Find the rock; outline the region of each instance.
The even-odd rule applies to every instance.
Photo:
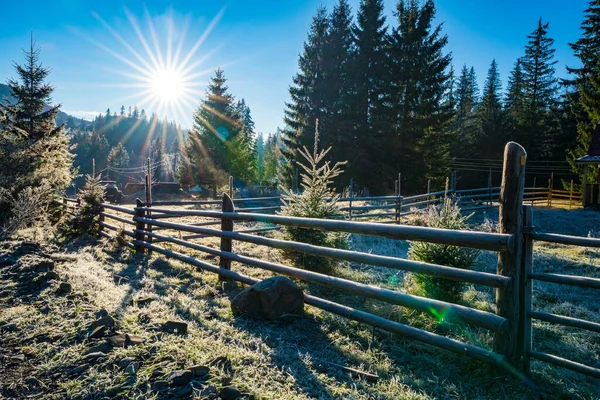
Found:
[[[40,381],[34,377],[30,376],[31,377],[27,377],[24,381],[27,386],[31,387],[38,386],[40,385]]]
[[[241,392],[237,389],[231,386],[226,386],[219,391],[219,398],[225,400],[234,400],[238,399],[241,395]]]
[[[41,308],[40,309],[40,313],[44,314],[48,314],[51,310],[50,306],[49,305],[45,305]]]
[[[169,376],[169,381],[172,387],[173,386],[181,386],[185,385],[191,381],[193,375],[191,370],[177,370],[177,371],[173,371]]]
[[[85,356],[84,359],[86,362],[90,362],[91,363],[96,362],[106,357],[106,354],[102,352],[93,352],[95,353],[90,353]]]
[[[41,275],[36,276],[33,281],[34,284],[40,285],[46,282],[53,280],[58,280],[59,278],[58,274],[56,272],[52,271],[48,271]]]
[[[57,289],[56,293],[59,294],[66,294],[70,293],[72,289],[72,285],[71,284],[66,282],[62,282]]]
[[[152,385],[152,390],[155,391],[160,392],[165,391],[169,389],[169,383],[165,380],[156,380]]]
[[[106,332],[107,328],[106,326],[97,326],[88,333],[88,338],[94,339],[103,337]]]
[[[188,327],[187,323],[174,321],[167,321],[162,327],[162,331],[172,333],[182,334],[186,334],[187,332]]]
[[[24,362],[26,358],[25,355],[25,354],[20,353],[22,354],[19,354],[12,356],[9,358],[13,363],[17,363]]]
[[[200,392],[200,395],[202,398],[209,397],[212,395],[214,395],[216,396],[218,392],[216,387],[215,385],[211,385],[206,387]]]
[[[125,334],[117,334],[112,336],[107,339],[109,343],[113,346],[118,347],[126,347],[138,345],[144,343],[144,338],[140,336],[126,333]]]
[[[278,276],[269,278],[255,284],[236,295],[231,302],[231,307],[234,315],[251,315],[270,320],[274,320],[286,314],[297,314],[303,312],[304,302],[303,292],[293,281],[286,277]]]
[[[95,321],[91,324],[88,330],[88,337],[95,338],[102,337],[108,329],[114,328],[115,324],[114,320],[111,316],[107,315],[102,317],[101,317]]]
[[[111,350],[111,346],[107,343],[103,343],[90,347],[85,350],[85,355],[98,352],[107,353]]]
[[[198,365],[199,366],[194,366],[190,367],[190,369],[193,373],[194,377],[203,378],[208,376],[210,372],[210,367],[206,366]]]
[[[121,368],[125,368],[130,364],[135,361],[135,358],[131,357],[126,357],[119,361],[119,365]]]
[[[132,362],[126,367],[125,372],[129,374],[130,375],[136,375],[140,367],[140,363],[135,361],[133,362]]]
[[[2,331],[13,332],[17,330],[17,325],[14,323],[7,323],[5,324],[0,326],[0,330]]]

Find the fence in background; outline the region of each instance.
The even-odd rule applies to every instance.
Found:
[[[305,294],[305,302],[316,307],[381,329],[499,366],[511,365],[528,373],[532,358],[600,378],[600,369],[534,350],[532,342],[532,319],[600,332],[600,323],[532,310],[532,281],[542,281],[600,290],[600,279],[536,272],[533,263],[533,240],[600,248],[600,239],[567,236],[535,231],[533,226],[532,205],[542,202],[549,206],[565,193],[558,193],[550,188],[524,188],[526,154],[517,143],[509,143],[506,148],[502,186],[465,190],[454,190],[449,193],[459,196],[459,202],[471,209],[499,205],[499,233],[448,230],[411,226],[399,224],[400,218],[413,210],[442,202],[445,192],[433,192],[415,196],[346,197],[338,201],[349,204],[341,208],[347,213],[347,220],[309,219],[266,214],[280,209],[280,197],[244,199],[233,199],[225,193],[222,200],[176,202],[137,202],[135,208],[103,203],[100,215],[100,235],[114,240],[117,233],[128,239],[125,244],[140,254],[155,252],[217,274],[222,278],[253,285],[257,279],[230,269],[232,261],[324,286],[435,315],[443,314],[450,318],[493,333],[493,350],[466,343],[438,334],[413,327],[323,298]],[[436,276],[442,278],[491,287],[496,290],[496,313],[488,312],[469,307],[426,298],[246,256],[233,251],[235,241],[341,260]],[[499,257],[496,273],[472,271],[392,257],[325,247],[255,235],[266,229],[276,229],[285,226],[369,235],[401,240],[420,241],[495,251]],[[218,266],[197,259],[185,253],[186,248],[220,257]],[[245,227],[239,231],[234,229],[234,222],[269,223],[271,227]],[[192,240],[206,237],[220,237],[219,249]],[[383,221],[397,223],[392,225],[364,221],[363,214],[378,219],[394,217]],[[195,209],[169,208],[169,206],[196,205]],[[571,191],[567,199],[574,202],[577,195]],[[356,205],[357,202],[370,202],[376,204]],[[175,246],[160,246],[165,242]],[[122,227],[115,225],[114,221],[122,223]]]

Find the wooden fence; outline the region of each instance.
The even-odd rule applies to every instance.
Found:
[[[412,309],[435,316],[442,313],[455,320],[490,331],[493,335],[493,345],[491,350],[407,325],[327,299],[305,294],[305,302],[313,306],[396,334],[503,367],[510,366],[529,373],[531,357],[536,359],[600,378],[600,369],[537,351],[532,348],[532,319],[600,332],[599,323],[531,310],[533,280],[600,289],[600,279],[535,272],[533,266],[533,240],[600,248],[600,240],[538,232],[533,227],[531,204],[542,198],[548,200],[548,192],[538,188],[524,188],[526,153],[520,145],[510,142],[505,149],[502,187],[452,191],[464,203],[476,208],[499,204],[499,233],[449,230],[402,225],[399,218],[412,209],[438,203],[444,199],[444,192],[434,192],[416,196],[347,197],[339,200],[349,202],[342,210],[349,212],[346,220],[311,219],[268,214],[279,209],[281,198],[233,199],[226,193],[221,200],[197,202],[138,202],[133,208],[104,203],[100,216],[100,235],[113,239],[117,231],[127,239],[126,244],[140,254],[155,252],[217,274],[222,278],[253,285],[258,280],[231,269],[232,261],[301,280]],[[465,306],[417,296],[238,254],[234,250],[233,242],[241,242],[351,262],[372,265],[491,287],[496,290],[496,312],[488,312]],[[392,257],[325,247],[255,235],[266,228],[235,229],[235,222],[269,223],[277,228],[284,226],[368,235],[401,240],[420,241],[495,251],[498,256],[497,271],[493,273],[474,271]],[[355,221],[363,216],[357,213],[372,210],[384,210],[371,218],[393,216],[392,224]],[[185,253],[186,248],[220,257],[218,266],[197,259]],[[220,238],[220,247],[214,248],[191,240],[210,236]],[[192,205],[205,209],[167,208],[173,206]],[[379,202],[383,204],[355,205],[360,201]],[[173,222],[181,218],[192,218],[192,222]],[[178,246],[161,246],[165,242]],[[115,226],[114,221],[121,223],[123,227]]]

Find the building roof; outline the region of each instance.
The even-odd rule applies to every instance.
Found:
[[[576,160],[577,163],[600,163],[600,122],[596,127],[593,135],[591,144],[587,155],[581,157]]]

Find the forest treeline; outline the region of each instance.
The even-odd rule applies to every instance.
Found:
[[[524,145],[531,160],[572,161],[587,152],[594,128],[600,119],[600,75],[597,55],[600,51],[600,0],[590,0],[581,25],[582,36],[570,45],[581,66],[568,68],[568,79],[557,79],[551,24],[545,20],[533,21],[531,33],[523,38],[523,55],[514,61],[509,77],[500,77],[497,60],[490,60],[488,71],[476,71],[470,65],[454,66],[443,25],[436,23],[434,0],[400,0],[396,5],[393,20],[388,21],[382,0],[361,0],[357,10],[352,11],[347,0],[339,0],[332,9],[317,8],[298,60],[298,70],[291,82],[281,130],[267,134],[257,134],[248,103],[230,92],[224,70],[217,68],[195,112],[190,130],[133,106],[99,114],[91,124],[68,123],[57,127],[49,123],[57,118],[58,106],[49,106],[52,87],[43,81],[49,72],[39,61],[39,51],[32,46],[23,65],[16,64],[19,80],[8,81],[12,101],[0,104],[1,186],[13,196],[35,182],[47,181],[53,190],[64,190],[73,177],[102,172],[104,178],[122,183],[143,181],[143,166],[150,157],[156,180],[178,181],[185,187],[207,184],[225,184],[230,174],[241,184],[295,185],[298,151],[302,145],[312,149],[317,119],[322,149],[332,146],[329,156],[332,162],[348,161],[343,174],[335,181],[340,188],[353,178],[358,188],[366,188],[373,194],[392,192],[397,173],[402,172],[402,190],[406,193],[422,192],[428,180],[441,187],[456,158],[500,159],[505,141],[514,140]],[[38,153],[34,144],[38,139],[55,143],[59,157],[46,159],[49,151]],[[478,87],[478,73],[486,73],[483,87]],[[46,173],[56,166],[58,174]],[[593,172],[587,179],[597,179]]]

